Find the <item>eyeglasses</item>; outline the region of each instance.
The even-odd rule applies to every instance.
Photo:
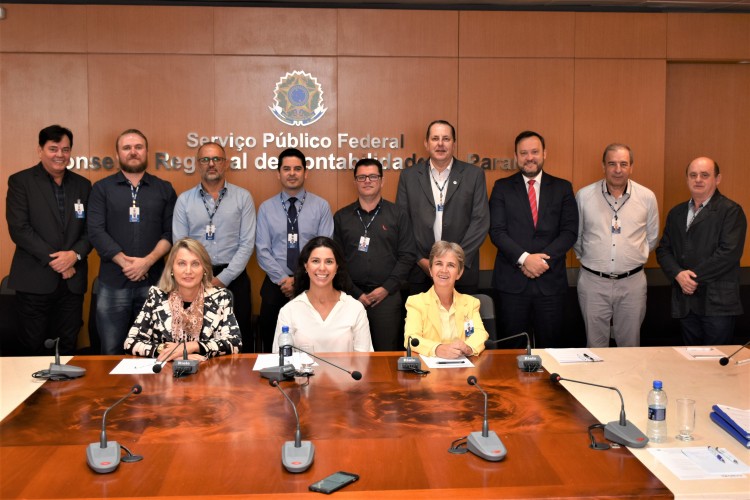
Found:
[[[216,164],[220,164],[224,162],[227,158],[219,157],[200,157],[202,158],[198,158],[198,162],[205,165],[210,163],[212,161]]]
[[[372,174],[368,175],[359,175],[355,176],[355,180],[358,182],[362,183],[366,181],[367,180],[374,182],[380,179],[383,176],[376,174]]]

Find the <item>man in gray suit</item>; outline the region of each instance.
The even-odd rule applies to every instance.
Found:
[[[14,174],[8,180],[6,215],[10,236],[16,246],[9,277],[9,287],[16,290],[17,307],[22,326],[18,339],[23,348],[23,355],[45,355],[44,340],[60,337],[58,348],[61,354],[74,354],[78,335],[82,322],[83,299],[87,288],[87,257],[91,249],[86,228],[87,207],[91,184],[89,180],[67,169],[71,155],[74,134],[68,129],[55,124],[39,131],[38,152],[40,163]]]
[[[679,318],[685,345],[714,345],[731,343],[736,316],[743,313],[739,290],[740,259],[743,252],[747,223],[742,207],[721,194],[717,188],[721,178],[718,164],[710,158],[698,157],[687,166],[687,182],[691,195],[690,200],[677,205],[668,214],[663,235],[656,252],[657,260],[672,284],[672,317]]]
[[[405,170],[400,174],[396,202],[409,215],[417,246],[417,262],[410,275],[410,294],[425,292],[433,285],[429,276],[429,252],[435,241],[443,240],[458,243],[464,250],[466,256],[465,271],[455,287],[460,293],[475,293],[478,287],[479,273],[479,249],[487,235],[490,223],[485,175],[481,168],[460,161],[453,157],[456,140],[455,128],[447,121],[435,120],[428,127],[424,145],[429,154],[428,160],[420,162],[415,166]]]

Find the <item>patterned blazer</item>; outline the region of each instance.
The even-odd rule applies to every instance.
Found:
[[[199,341],[201,354],[210,357],[227,354],[240,353],[241,344],[241,334],[233,311],[231,294],[224,288],[210,288],[204,290],[204,317]],[[168,300],[169,294],[152,285],[149,290],[147,299],[129,332],[124,345],[125,351],[130,354],[153,358],[156,354],[156,347],[165,342],[174,342],[171,332],[172,316]]]

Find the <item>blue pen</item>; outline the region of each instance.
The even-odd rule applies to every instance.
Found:
[[[710,446],[707,446],[708,450],[713,453],[715,453],[716,458],[723,463],[726,463],[725,459],[723,457],[719,451]]]

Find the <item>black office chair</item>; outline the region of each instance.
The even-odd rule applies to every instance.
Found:
[[[496,318],[494,300],[490,296],[483,294],[474,294],[473,297],[477,298],[480,302],[480,316],[484,326],[489,335],[489,340],[497,340],[496,325]]]
[[[17,339],[21,331],[20,319],[18,313],[15,296],[15,290],[9,288],[8,283],[9,279],[6,275],[0,282],[0,318],[3,318],[0,322],[0,356],[10,356],[21,355],[22,349]]]

